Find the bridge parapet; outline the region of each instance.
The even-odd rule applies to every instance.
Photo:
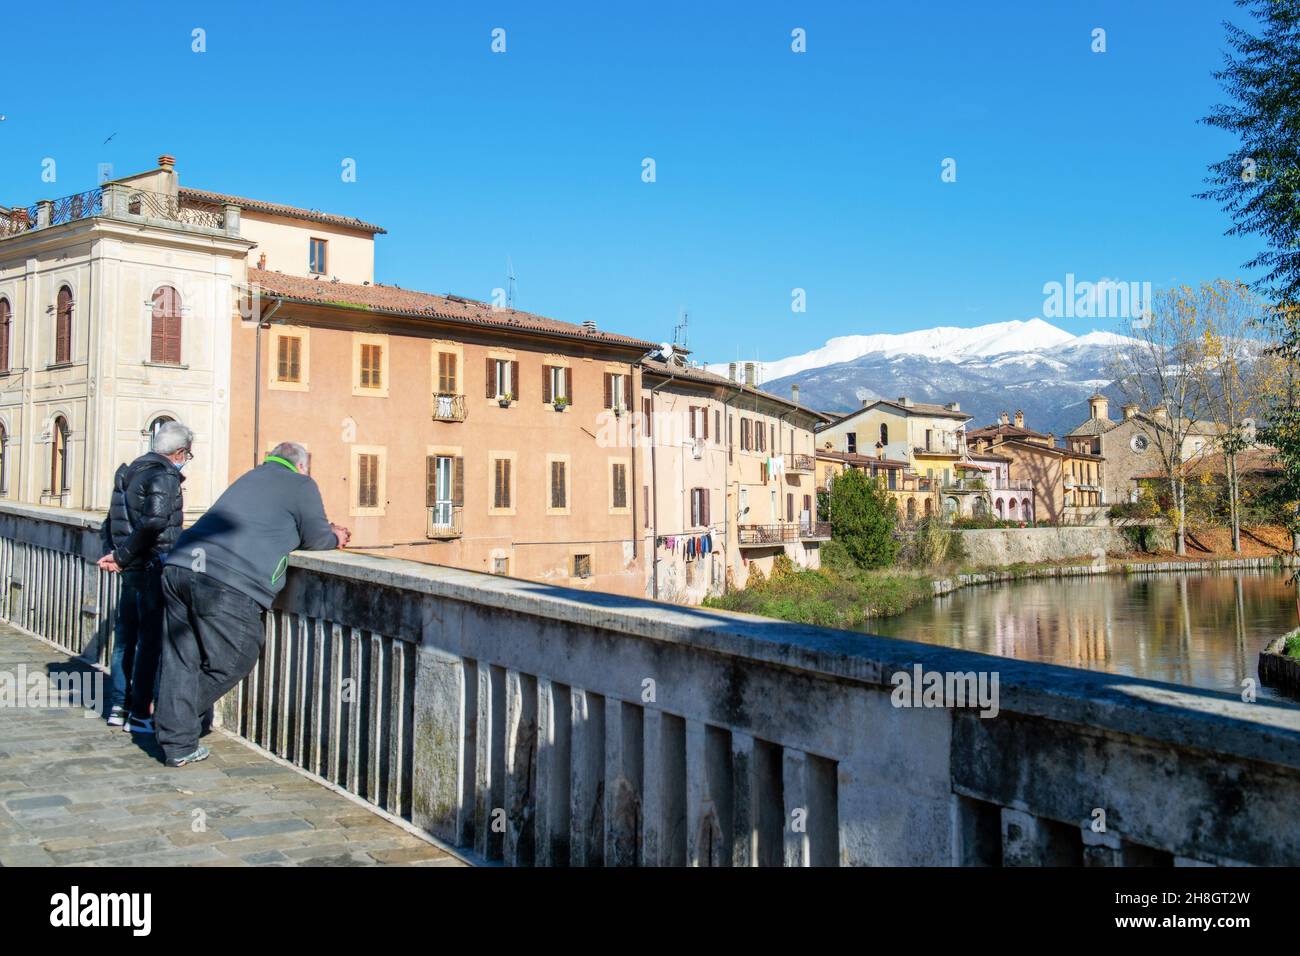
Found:
[[[686,608],[366,555],[295,553],[285,590],[267,620],[266,644],[256,670],[220,704],[223,727],[456,845],[513,865],[673,865],[1300,863],[1300,832],[1292,811],[1300,801],[1300,709],[1218,693],[723,612]],[[0,506],[0,617],[76,653],[107,662],[117,582],[97,570],[99,516],[37,506]],[[902,694],[900,676],[996,676],[996,716],[980,717],[981,707],[926,706],[922,692]]]

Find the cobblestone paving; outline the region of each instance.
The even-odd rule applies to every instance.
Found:
[[[164,767],[154,738],[126,734],[78,707],[35,708],[0,705],[0,866],[49,865],[122,866],[254,866],[461,865],[461,861],[350,800],[218,732],[203,739],[213,755],[205,761],[179,770]],[[48,645],[0,623],[0,681],[17,679],[22,671],[43,676],[51,671],[89,670]]]

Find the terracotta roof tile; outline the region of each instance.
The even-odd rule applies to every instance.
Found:
[[[373,234],[386,234],[386,230],[382,227],[361,220],[357,218],[325,213],[293,206],[191,188],[180,187],[178,191],[180,198],[204,202],[223,204],[232,204],[251,211],[300,219],[352,228]]]
[[[260,289],[262,294],[293,301],[354,309],[359,308],[386,314],[443,319],[489,328],[530,332],[629,347],[649,351],[655,344],[640,339],[511,309],[497,309],[486,303],[455,296],[441,296],[382,284],[360,285],[288,275],[279,272],[248,269],[248,283]]]
[[[710,385],[720,386],[740,390],[746,394],[767,399],[801,411],[824,421],[830,420],[827,414],[799,404],[793,401],[696,366],[676,366],[670,367],[662,361],[647,358],[642,360],[642,365],[647,371],[665,378],[670,376]]]

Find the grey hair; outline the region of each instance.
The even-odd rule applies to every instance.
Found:
[[[152,438],[152,450],[156,453],[163,455],[170,455],[182,450],[190,448],[193,442],[194,434],[190,428],[175,420],[166,422],[159,427]]]
[[[306,473],[308,454],[304,446],[295,442],[281,442],[273,448],[270,454],[291,462],[300,473]]]

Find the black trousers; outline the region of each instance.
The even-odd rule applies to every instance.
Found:
[[[197,748],[203,714],[250,672],[260,656],[265,636],[262,607],[250,597],[215,580],[210,576],[181,566],[167,565],[163,572],[163,591],[166,608],[165,633],[155,719],[155,734],[167,758],[187,756]]]
[[[146,567],[122,571],[111,679],[111,704],[126,707],[134,716],[148,718],[154,699],[163,639],[163,599],[160,561],[154,561]]]

